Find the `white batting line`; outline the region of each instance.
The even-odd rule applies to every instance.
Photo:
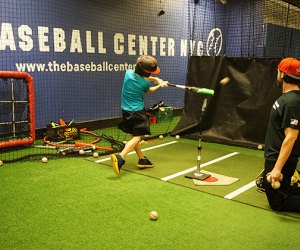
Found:
[[[145,151],[154,149],[170,145],[179,142],[177,141],[173,141],[166,143],[162,144],[147,148],[142,149],[142,151]],[[95,161],[95,163],[99,163],[110,160],[112,159],[109,157],[108,157],[106,158],[105,158]],[[133,151],[128,154],[128,155],[135,154],[135,151]]]
[[[223,197],[230,200],[242,193],[255,186],[256,184],[255,180],[251,182],[244,186],[225,196]]]
[[[190,168],[180,172],[175,173],[171,175],[161,178],[162,181],[167,181],[169,180],[185,174],[193,171],[197,169],[197,166]],[[236,155],[240,153],[237,152],[234,152],[223,156],[210,161],[200,165],[200,168],[202,168],[206,166],[210,165],[223,160]]]

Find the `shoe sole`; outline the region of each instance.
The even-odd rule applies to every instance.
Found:
[[[115,155],[111,155],[112,166],[114,171],[117,176],[121,175],[120,174],[120,172],[118,166],[118,160],[116,156]]]
[[[140,169],[148,168],[152,168],[155,166],[153,165],[138,165],[136,166]]]

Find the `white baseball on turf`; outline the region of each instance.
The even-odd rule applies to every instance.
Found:
[[[178,135],[175,136],[176,139],[180,139],[180,136]]]
[[[263,145],[259,144],[257,147],[258,150],[262,150],[263,149]]]
[[[155,211],[151,211],[149,215],[149,218],[152,220],[157,220],[159,217],[158,213]]]
[[[80,151],[79,149],[79,154],[81,155],[85,154],[85,152],[82,148]]]
[[[0,161],[0,166],[4,165],[3,164],[3,161],[1,159]]]
[[[93,155],[94,158],[100,157],[99,156],[98,152],[94,152]]]
[[[163,135],[159,135],[159,139],[163,139],[165,137]]]
[[[47,163],[48,161],[47,157],[43,157],[42,160],[43,163]]]

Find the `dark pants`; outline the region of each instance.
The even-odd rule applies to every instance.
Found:
[[[270,206],[273,210],[279,211],[300,212],[300,188],[290,186],[291,179],[297,167],[298,159],[294,158],[288,160],[282,170],[283,179],[281,185],[279,189],[273,189],[270,183],[268,183],[266,179],[266,175],[271,172],[276,162],[272,161],[265,160],[264,175],[263,181],[263,185],[265,189],[267,198]]]

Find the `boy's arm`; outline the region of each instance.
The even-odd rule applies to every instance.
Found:
[[[163,81],[163,80],[157,77],[153,77],[152,76],[145,78],[145,79],[155,84],[159,84],[159,82]]]
[[[149,94],[150,94],[156,91],[162,87],[163,87],[163,86],[159,84],[159,85],[154,86],[149,88],[150,89],[146,92],[144,93]]]
[[[279,156],[273,169],[270,173],[271,177],[271,179],[278,180],[280,179],[281,172],[284,165],[289,157],[295,142],[297,140],[299,132],[299,130],[291,128],[289,128],[289,127],[285,129],[285,138],[282,144],[280,151]]]
[[[149,76],[151,77],[146,78],[147,80],[152,82],[158,86],[149,87],[151,88],[146,92],[146,94],[150,94],[154,92],[163,87],[168,87],[167,82],[168,81],[163,81],[163,80],[157,77],[153,77]]]

